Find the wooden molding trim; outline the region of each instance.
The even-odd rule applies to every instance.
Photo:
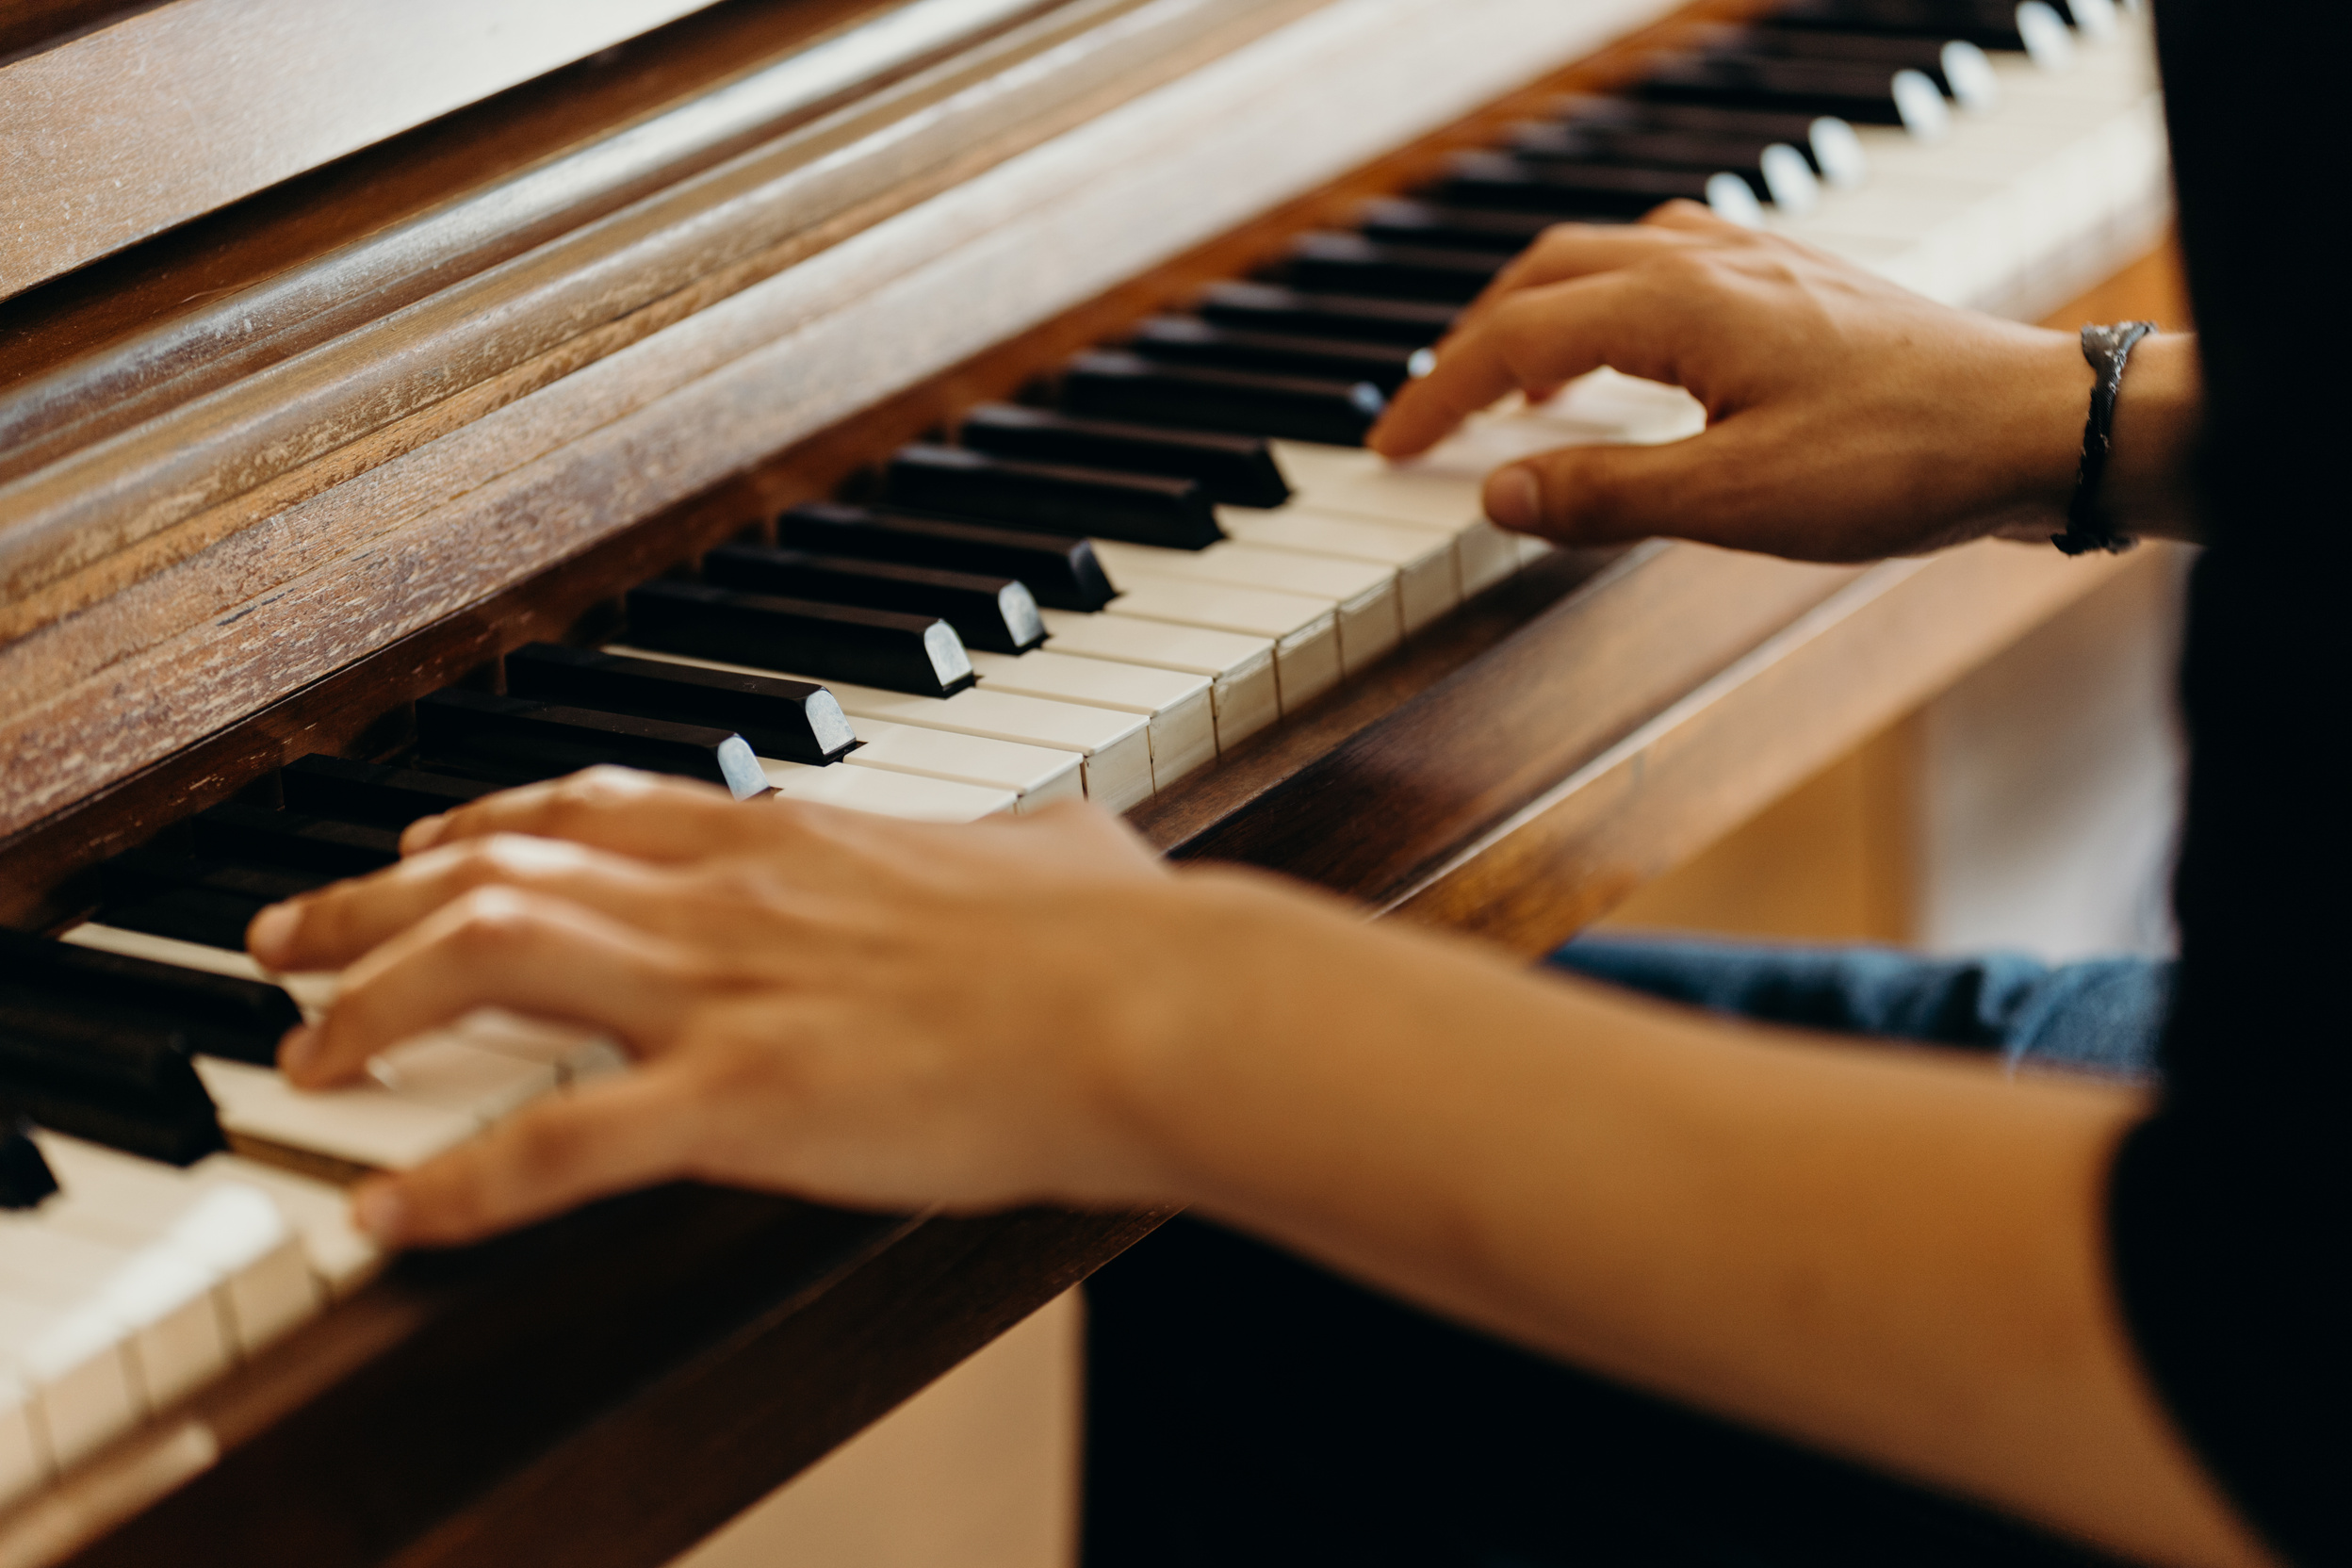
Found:
[[[1669,869],[2056,612],[2132,564],[2108,556],[2064,559],[2048,550],[1988,539],[1930,558],[1889,561],[1869,568],[1744,656],[1624,737],[1386,901],[1382,914],[1479,936],[1531,957],[1549,951],[1650,878]]]
[[[106,580],[100,612],[65,615],[0,648],[0,684],[23,704],[0,720],[0,744],[20,760],[0,784],[0,832],[24,825],[467,604],[480,601],[786,447],[1468,111],[1661,8],[1652,0],[1563,8],[1543,0],[1338,0],[1205,63],[1156,53],[1168,14],[1212,10],[1212,0],[1156,0],[1071,45],[1100,59],[1121,45],[1146,57],[1141,71],[1198,70],[1114,106],[1132,80],[1071,106],[1081,126],[1022,152],[645,336],[624,317],[609,351],[578,363],[586,335],[470,392],[347,444],[190,528],[213,530],[185,555],[168,548]],[[1021,72],[1008,72],[971,90],[1001,98],[1029,91]],[[1327,86],[1311,103],[1288,89],[1311,73]],[[374,361],[351,367],[362,380],[387,373]],[[1364,111],[1336,117],[1321,106],[1336,99]],[[90,504],[78,491],[57,498],[67,511]]]
[[[360,0],[179,0],[122,18],[0,67],[0,229],[9,239],[0,257],[0,299],[358,148],[674,20],[709,0],[408,0],[389,8]],[[255,60],[270,61],[266,91],[255,78]]]

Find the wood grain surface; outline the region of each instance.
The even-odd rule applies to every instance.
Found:
[[[409,0],[389,8],[365,0],[177,0],[133,13],[0,68],[0,299],[303,171],[679,17],[702,0]]]
[[[1368,194],[1402,187],[1543,93],[1621,76],[1632,54],[1617,51],[1496,99],[1541,62],[1524,57],[1441,90],[1411,79],[1447,61],[1427,45],[1445,24],[1491,57],[1480,25],[1526,8],[1335,2],[1129,104],[1093,106],[1079,135],[1040,141],[727,296],[608,343],[585,332],[298,464],[199,549],[113,580],[97,612],[66,613],[2,648],[0,920],[38,928],[81,906],[89,866],[220,798],[270,789],[270,769],[310,750],[381,756],[403,743],[416,695],[489,673],[514,645],[609,630],[619,592],[852,477],[901,441],[982,397],[1002,396],[1075,347],[1263,255]],[[0,1521],[0,1558],[90,1526],[74,1561],[482,1565],[539,1560],[654,1568],[1148,1231],[1164,1217],[1031,1214],[916,1223],[684,1186],[633,1196],[471,1252],[412,1260],[32,1508]],[[2103,566],[1997,545],[1870,569],[1799,566],[1679,544],[1549,557],[1135,814],[1152,839],[1177,857],[1227,857],[1304,876],[1396,914],[1538,952],[1650,873],[1730,825],[2094,582]],[[1371,147],[1273,99],[1305,60],[1395,92],[1438,130],[1405,148]],[[1349,10],[1424,21],[1419,53],[1311,29]],[[1296,158],[1229,192],[1254,149],[1296,136]]]
[[[1525,76],[1536,61],[1523,31],[1565,52],[1617,12],[1577,9],[1573,25],[1533,0],[1479,0],[1473,6],[1339,0],[1131,102],[1082,95],[1061,106],[1085,124],[871,226],[716,302],[666,296],[593,326],[600,296],[567,270],[532,294],[525,257],[483,276],[478,312],[449,325],[497,358],[547,324],[533,310],[554,299],[580,332],[462,388],[451,340],[424,333],[407,311],[373,330],[384,353],[335,340],[264,372],[287,383],[308,374],[345,415],[298,419],[274,404],[229,407],[243,383],[189,406],[173,442],[145,425],[0,489],[16,640],[0,647],[0,745],[26,760],[0,776],[0,832],[23,825],[716,483],[737,470],[1123,283]],[[1095,58],[1130,57],[1146,75],[1185,64],[1147,29],[1087,42]],[[1279,90],[1309,68],[1377,113],[1333,118]],[[449,395],[415,408],[404,401],[431,383]],[[624,295],[643,284],[617,268]],[[646,242],[679,244],[667,227]]]

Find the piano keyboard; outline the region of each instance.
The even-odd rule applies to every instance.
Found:
[[[702,777],[730,789],[932,821],[969,821],[1082,797],[1130,809],[1343,684],[1545,550],[1484,520],[1479,487],[1494,464],[1566,442],[1664,442],[1696,433],[1704,415],[1686,394],[1601,370],[1541,406],[1493,410],[1419,461],[1387,466],[1360,438],[1466,300],[1551,220],[1623,220],[1673,195],[1805,240],[1949,303],[1994,307],[2062,300],[2151,242],[2164,211],[2164,149],[2145,34],[2103,0],[1795,0],[1762,24],[1711,32],[1618,97],[1571,99],[1404,199],[1369,203],[1355,231],[1306,236],[1285,261],[1070,361],[1037,403],[971,409],[947,443],[906,448],[861,503],[801,507],[774,521],[776,544],[714,550],[697,582],[663,580],[631,591],[626,633],[602,650],[531,647],[508,656],[506,693],[449,692],[420,701],[415,753],[394,767],[311,757],[283,770],[284,808],[222,806],[103,869],[99,916],[49,945],[8,938],[0,993],[0,1504],[66,1469],[303,1320],[374,1266],[331,1177],[416,1164],[531,1101],[622,1067],[610,1041],[487,1010],[387,1054],[363,1086],[299,1094],[270,1065],[279,1032],[332,997],[333,976],[268,976],[241,953],[244,924],[265,903],[390,862],[400,825],[502,785],[610,760]]]

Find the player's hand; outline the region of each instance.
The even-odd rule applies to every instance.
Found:
[[[401,863],[265,911],[249,933],[255,957],[278,971],[344,970],[340,996],[321,1023],[288,1037],[281,1065],[298,1085],[348,1081],[386,1047],[486,1004],[594,1026],[622,1040],[639,1067],[528,1107],[473,1141],[359,1194],[361,1221],[393,1243],[461,1242],[634,1185],[692,1177],[875,1207],[993,1207],[1025,1200],[1137,1201],[1166,1196],[1166,1182],[1124,1130],[1107,1084],[1115,1052],[1143,1050],[1187,1020],[1199,991],[1171,956],[1216,952],[1185,889],[1117,819],[1085,807],[950,828],[776,801],[737,803],[711,787],[605,769],[487,798],[411,827]]]
[[[2064,528],[2092,376],[2072,336],[1942,306],[1810,248],[1724,222],[1695,204],[1675,203],[1638,225],[1558,225],[1501,272],[1440,348],[1431,373],[1401,389],[1369,443],[1398,459],[1426,451],[1471,414],[1517,390],[1538,400],[1598,367],[1685,387],[1706,406],[1709,427],[1696,437],[1658,447],[1572,447],[1505,466],[1487,480],[1488,514],[1504,526],[1578,545],[1670,535],[1805,559],[1854,561],[1917,552],[1992,531],[2039,537]]]

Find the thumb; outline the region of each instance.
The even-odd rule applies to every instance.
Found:
[[[1511,463],[1490,473],[1482,494],[1487,516],[1505,530],[1536,534],[1564,545],[1595,545],[1625,542],[1663,534],[1706,539],[1705,519],[1681,503],[1718,453],[1711,432],[1662,445],[1600,445],[1562,448]]]

